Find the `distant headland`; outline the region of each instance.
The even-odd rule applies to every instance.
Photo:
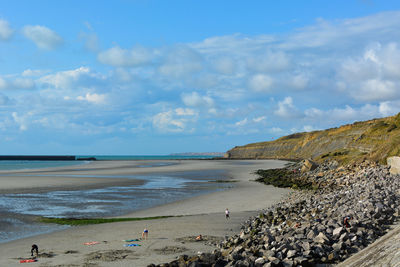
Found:
[[[171,153],[170,156],[211,156],[220,157],[224,156],[225,152],[184,152],[182,153]]]

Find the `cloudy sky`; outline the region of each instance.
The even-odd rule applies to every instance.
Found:
[[[0,154],[149,155],[182,152],[223,152],[237,145],[270,140],[295,132],[324,129],[358,121],[393,115],[400,112],[400,1],[351,0],[323,1],[191,1],[161,0],[77,1],[73,0],[43,1],[0,1]]]

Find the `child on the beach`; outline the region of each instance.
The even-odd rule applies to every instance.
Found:
[[[229,219],[230,215],[228,214],[230,214],[228,209],[227,207],[225,211],[226,219]]]
[[[35,244],[33,244],[31,250],[31,255],[33,258],[34,255],[34,251],[37,258],[38,256],[38,246]]]
[[[149,229],[145,228],[142,234],[142,239],[143,239],[147,240],[148,238],[148,230]]]

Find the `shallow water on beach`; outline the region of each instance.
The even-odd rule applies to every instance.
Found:
[[[174,173],[169,173],[165,175],[143,175],[127,177],[146,181],[141,185],[110,187],[97,189],[66,191],[53,191],[42,193],[6,194],[0,195],[0,212],[1,216],[0,223],[0,243],[9,241],[37,234],[58,230],[64,228],[57,225],[42,224],[33,221],[32,218],[38,216],[88,218],[117,216],[144,209],[188,198],[198,195],[233,187],[231,183],[216,183],[211,181],[226,179],[223,171],[214,171],[197,171]]]
[[[61,161],[53,160],[55,161],[35,160],[1,160],[0,163],[0,170],[14,170],[31,169],[46,168],[59,167],[81,165],[86,164],[89,162],[87,161],[68,161],[70,160]]]

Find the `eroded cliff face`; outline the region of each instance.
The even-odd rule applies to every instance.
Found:
[[[235,147],[226,153],[226,158],[237,159],[249,158],[268,159],[299,159],[310,158],[317,161],[322,161],[326,159],[334,159],[340,162],[348,162],[359,161],[366,159],[382,162],[389,156],[399,155],[400,149],[400,113],[395,116],[356,123],[326,130],[303,133],[298,133],[282,137],[276,140],[268,142],[253,143],[248,145]]]

